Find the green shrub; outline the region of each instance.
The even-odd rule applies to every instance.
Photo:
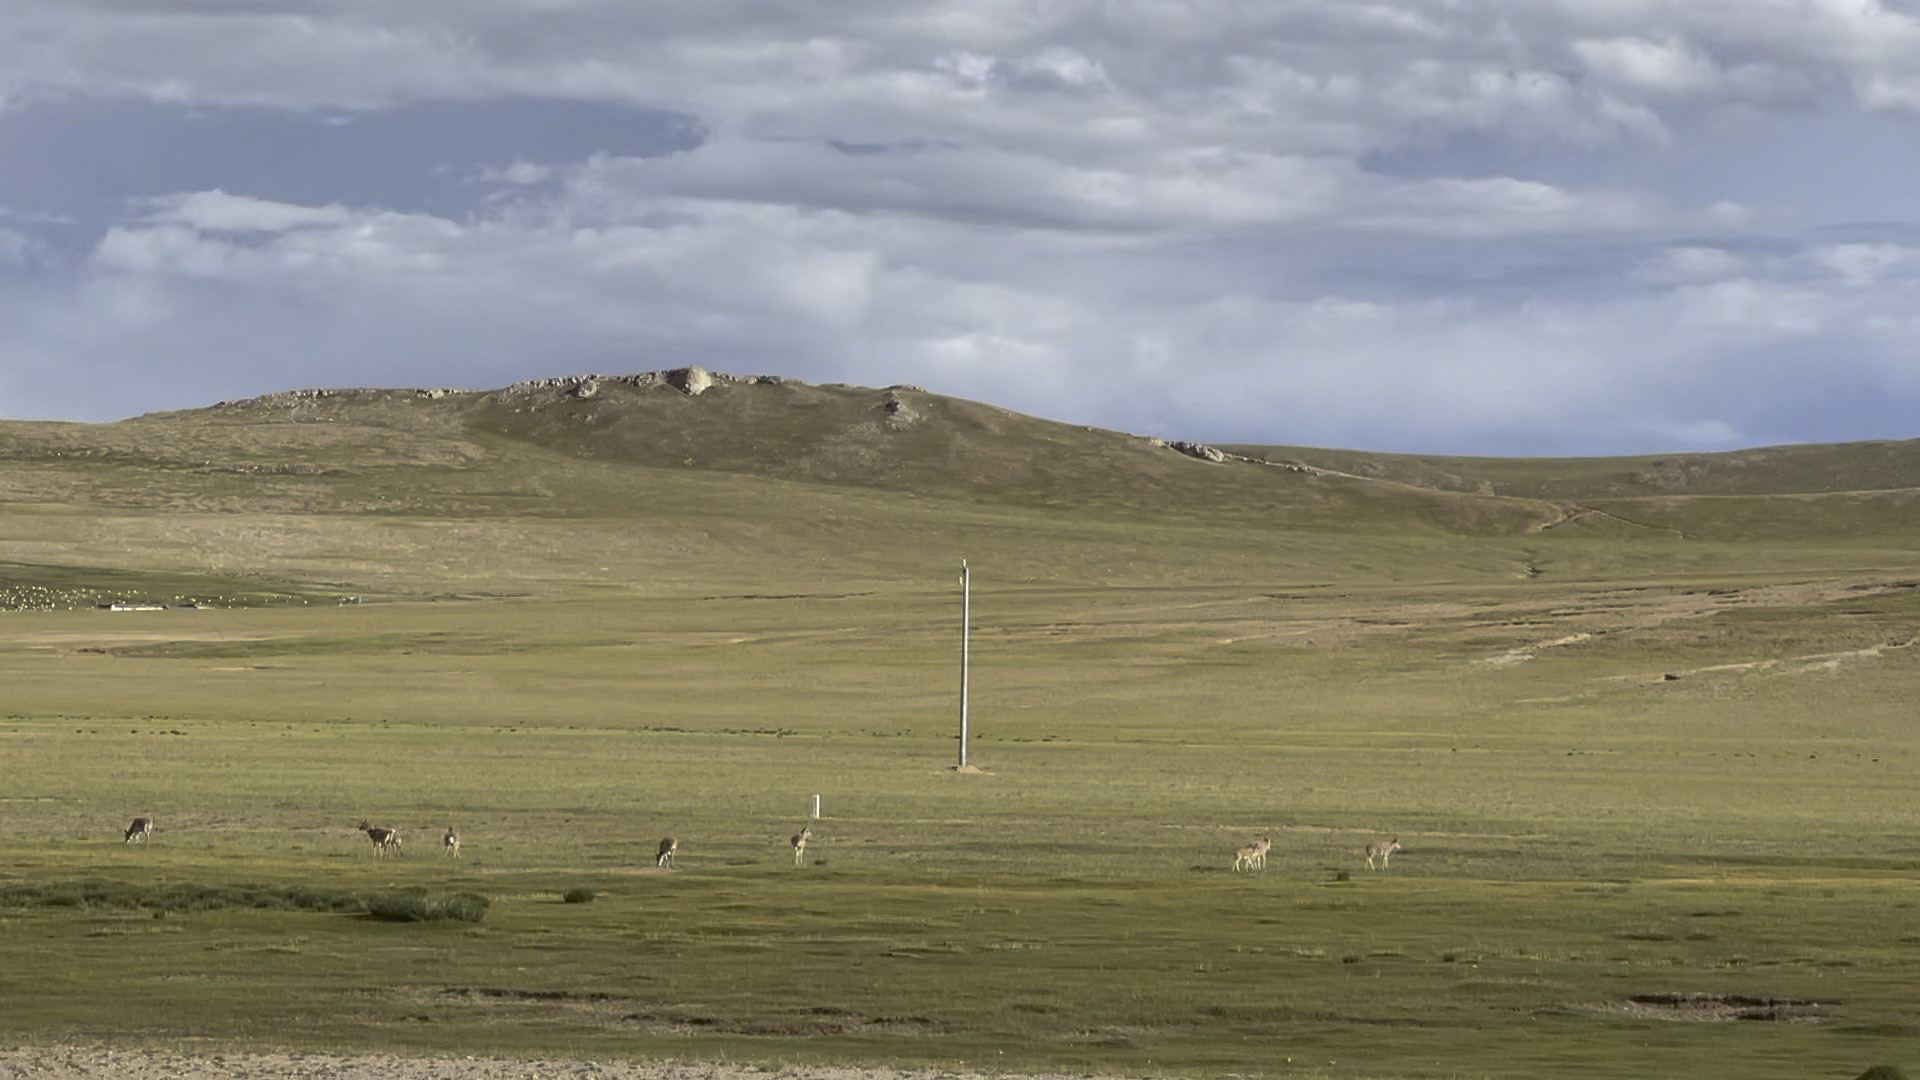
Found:
[[[430,916],[430,906],[425,896],[408,893],[383,893],[371,897],[366,903],[368,912],[375,917],[387,921],[426,921]]]
[[[565,903],[590,903],[596,898],[596,894],[592,889],[583,887],[576,887],[566,891],[562,897]]]
[[[368,913],[381,920],[406,922],[427,921],[449,921],[480,922],[485,916],[491,900],[478,894],[464,893],[438,898],[430,898],[418,892],[381,893],[365,901]]]
[[[0,907],[146,908],[157,913],[194,913],[234,907],[332,912],[365,910],[364,902],[351,893],[317,891],[303,886],[242,885],[217,887],[186,884],[151,886],[87,879],[79,881],[39,885],[23,884],[0,886]]]
[[[483,920],[490,906],[490,900],[486,897],[471,893],[459,893],[444,898],[431,908],[430,918],[477,923]]]

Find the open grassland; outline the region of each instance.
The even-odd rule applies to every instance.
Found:
[[[954,775],[957,597],[950,587],[834,594],[408,603],[153,612],[9,612],[2,616],[0,881],[14,889],[0,923],[0,1040],[758,1061],[938,1063],[1021,1070],[1380,1077],[1845,1075],[1908,1055],[1919,1030],[1920,739],[1911,722],[1920,590],[1900,577],[1866,576],[1697,582],[1389,587],[1016,588],[976,577],[973,776]],[[492,900],[483,922],[391,923],[314,904],[182,910],[169,894],[249,884],[335,896],[482,894]],[[401,830],[404,856],[380,860],[354,825],[364,817]],[[1258,834],[1274,838],[1266,871],[1232,873],[1232,850]],[[786,843],[819,793],[825,810],[802,867]],[[1388,871],[1367,871],[1362,847],[1395,836],[1403,845]],[[158,819],[150,846],[120,842],[132,814]],[[652,867],[656,839],[681,838],[677,869]],[[115,883],[115,903],[75,904],[87,881]],[[447,824],[466,839],[458,860],[436,851]]]
[[[1567,464],[1276,450],[1209,464],[1139,438],[1055,424],[921,392],[732,381],[695,398],[641,379],[460,394],[377,391],[285,395],[102,426],[0,423],[0,1044],[810,1063],[922,1064],[1018,1072],[1337,1077],[1853,1077],[1875,1061],[1920,1064],[1920,737],[1911,708],[1920,662],[1920,537],[1907,443]],[[960,559],[974,565],[971,774],[956,774]],[[1234,850],[1263,835],[1273,842],[1264,870],[1234,872]],[[400,854],[378,858],[360,821],[400,830]],[[819,795],[822,814],[799,866],[788,843]],[[1368,870],[1365,845],[1398,838],[1390,869]],[[149,844],[121,842],[135,814],[156,819]],[[673,870],[652,865],[663,835],[681,842]],[[448,825],[464,837],[458,859],[437,849]]]

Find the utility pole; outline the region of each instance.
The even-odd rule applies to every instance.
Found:
[[[960,686],[960,738],[958,768],[963,769],[967,768],[968,742],[968,714],[970,651],[970,570],[963,558],[961,580],[963,595],[963,617]]]

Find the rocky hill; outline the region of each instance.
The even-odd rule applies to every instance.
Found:
[[[924,579],[965,557],[1019,580],[1131,584],[1449,580],[1736,573],[1755,566],[1908,565],[1920,528],[1914,444],[1855,444],[1662,459],[1441,459],[1274,447],[1213,447],[1050,421],[905,385],[871,388],[681,368],[624,375],[568,375],[491,390],[353,389],[292,391],[104,424],[0,423],[0,593],[125,598],[271,594],[498,595],[596,589],[751,590],[811,581],[828,590]]]
[[[494,391],[357,389],[288,392],[65,433],[70,454],[115,455],[200,468],[227,468],[254,475],[342,475],[406,463],[426,469],[473,470],[530,451],[595,463],[865,488],[980,504],[1100,510],[1157,517],[1167,515],[1348,525],[1422,523],[1439,530],[1502,534],[1536,528],[1559,517],[1556,508],[1535,500],[1447,491],[1233,454],[1203,445],[1054,422],[901,384],[879,389],[836,384],[815,385],[775,375],[738,376],[688,367],[623,375],[579,375],[528,381]]]

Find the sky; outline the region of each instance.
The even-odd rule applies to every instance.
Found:
[[[281,0],[0,0],[0,418],[101,421],[290,389],[363,386],[495,389],[523,380],[683,367],[880,387],[903,383],[1053,419],[1175,439],[1461,454],[1612,455],[1920,436],[1920,0]]]

